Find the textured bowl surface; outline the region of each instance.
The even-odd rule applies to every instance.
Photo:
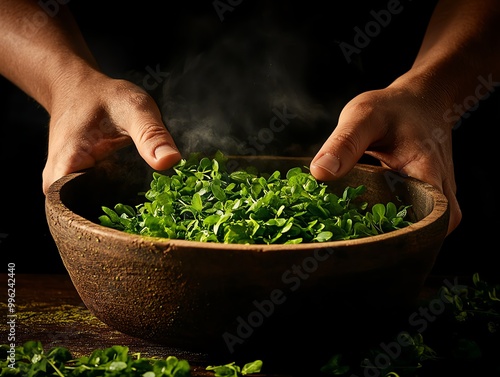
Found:
[[[370,204],[399,199],[411,206],[412,225],[398,231],[356,240],[294,245],[231,245],[141,237],[101,226],[98,221],[102,205],[112,206],[118,202],[133,204],[139,192],[149,187],[136,185],[119,174],[108,174],[94,170],[71,174],[54,183],[46,196],[46,213],[49,226],[66,268],[81,298],[90,311],[105,323],[126,334],[166,345],[193,350],[219,350],[233,352],[248,346],[293,347],[296,342],[342,339],[341,333],[376,328],[382,318],[392,321],[391,314],[412,306],[434,263],[446,233],[448,218],[448,204],[446,198],[430,185],[410,178],[405,178],[379,167],[359,164],[346,176],[332,184],[333,189],[342,192],[346,185],[356,186],[363,183],[369,189],[363,198]],[[246,162],[258,167],[262,172],[286,171],[291,167],[308,165],[308,159],[296,158],[259,157],[248,160],[236,160],[238,166]],[[353,316],[363,319],[353,324]]]

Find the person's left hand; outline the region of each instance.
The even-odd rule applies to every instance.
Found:
[[[435,100],[403,85],[392,85],[384,89],[371,91],[360,94],[350,101],[341,112],[337,126],[313,159],[310,168],[312,173],[317,179],[325,181],[333,180],[348,173],[365,153],[379,159],[382,165],[402,174],[427,182],[443,192],[449,201],[450,215],[448,234],[454,230],[461,221],[462,215],[456,196],[456,187],[452,154],[452,125],[444,118],[445,109]],[[423,82],[422,88],[428,89]]]

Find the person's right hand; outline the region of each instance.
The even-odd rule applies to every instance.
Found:
[[[62,78],[54,84],[49,111],[50,117],[48,153],[46,164],[43,173],[43,190],[45,194],[53,182],[67,174],[95,166],[97,162],[105,159],[119,149],[133,142],[142,158],[155,170],[168,169],[180,160],[181,156],[172,138],[162,121],[161,114],[153,98],[143,89],[128,81],[119,79],[113,79],[93,70],[77,79]]]

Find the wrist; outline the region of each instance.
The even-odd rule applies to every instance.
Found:
[[[437,121],[446,123],[448,127],[453,128],[458,120],[467,112],[477,107],[480,101],[489,97],[497,85],[500,85],[500,77],[495,77],[493,72],[482,72],[476,67],[469,65],[465,62],[459,62],[455,64],[446,62],[439,63],[415,65],[407,72],[395,80],[389,87],[403,89],[412,93],[418,100],[423,101],[430,111],[434,111]]]
[[[75,97],[75,93],[81,92],[82,85],[88,85],[88,83],[104,75],[97,68],[81,58],[76,58],[69,62],[67,60],[60,66],[53,69],[48,91],[49,95],[43,105],[51,115],[56,104],[63,103],[69,98]]]

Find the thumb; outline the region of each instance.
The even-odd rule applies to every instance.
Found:
[[[141,157],[155,170],[165,170],[170,168],[181,159],[181,155],[172,137],[162,122],[159,110],[149,110],[151,111],[137,112],[132,111],[127,118],[127,123],[124,127],[133,141]]]
[[[349,109],[345,108],[340,115],[338,124],[332,133],[320,149],[312,161],[310,167],[311,174],[317,179],[323,181],[328,181],[342,176],[349,172],[359,160],[378,135],[375,119],[372,119],[371,115],[357,109],[351,108]]]

